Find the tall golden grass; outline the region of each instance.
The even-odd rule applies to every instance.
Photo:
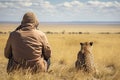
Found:
[[[51,72],[47,73],[40,73],[32,75],[30,73],[24,74],[20,73],[22,72],[17,72],[16,74],[12,75],[8,75],[6,72],[7,59],[4,56],[4,48],[9,35],[10,34],[0,34],[0,80],[119,80],[120,78],[120,56],[120,46],[119,48],[120,42],[120,34],[103,34],[91,33],[89,34],[47,34],[48,40],[51,46],[52,51],[51,64],[49,71]],[[85,75],[82,71],[76,72],[75,67],[75,63],[78,51],[80,50],[80,46],[79,43],[82,42],[89,42],[87,41],[92,41],[94,42],[93,46],[93,50],[94,60],[98,74],[94,75],[86,74]],[[94,32],[94,28],[92,29],[90,29],[90,30]],[[48,31],[43,28],[42,29],[44,31]],[[12,31],[15,28],[11,28]],[[74,32],[74,26],[72,29],[73,29]],[[59,29],[62,31],[62,28]],[[8,30],[6,31],[9,31],[9,27]],[[63,24],[62,27],[64,26]],[[114,31],[114,26],[113,29]],[[84,31],[84,28],[83,29]]]

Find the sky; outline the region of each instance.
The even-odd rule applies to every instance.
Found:
[[[16,22],[21,21],[23,16],[26,12],[30,11],[34,12],[37,16],[39,21],[42,22],[57,22],[74,21],[80,21],[78,22],[87,21],[108,21],[115,21],[120,22],[120,0],[0,0],[0,21],[5,21]]]

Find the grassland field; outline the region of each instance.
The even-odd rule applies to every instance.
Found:
[[[40,24],[39,29],[43,31],[44,32],[50,31],[53,32],[65,32],[64,34],[46,34],[49,42],[51,46],[52,54],[51,61],[51,65],[49,70],[51,70],[51,72],[49,73],[41,73],[33,75],[32,75],[29,73],[24,75],[20,72],[15,74],[16,75],[8,75],[6,72],[7,61],[8,61],[4,56],[4,48],[9,35],[8,33],[4,34],[0,34],[0,80],[120,80],[120,34],[114,34],[120,32],[120,25],[64,25],[50,24],[52,25],[46,24]],[[92,52],[94,56],[94,60],[98,74],[94,76],[80,72],[81,71],[77,72],[75,70],[75,62],[77,58],[77,54],[80,49],[80,42],[87,42],[90,41],[94,42],[93,44],[93,48]],[[19,24],[0,24],[0,31],[3,32],[10,32],[14,30],[18,25]],[[67,32],[89,32],[89,34],[68,34]],[[102,32],[108,32],[112,34],[97,34]]]

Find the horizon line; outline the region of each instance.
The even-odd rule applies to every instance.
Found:
[[[120,24],[120,21],[53,21],[55,22],[51,21],[43,21],[38,23],[42,23],[45,24],[43,23],[48,24]],[[12,23],[10,24],[14,23],[17,24],[22,22],[19,21],[0,21],[0,23],[4,23],[2,24],[7,23]]]

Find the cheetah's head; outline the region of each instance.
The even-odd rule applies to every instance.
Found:
[[[93,42],[83,42],[85,43],[80,43],[81,47],[82,52],[83,51],[87,51],[86,50],[91,52],[93,44]]]

